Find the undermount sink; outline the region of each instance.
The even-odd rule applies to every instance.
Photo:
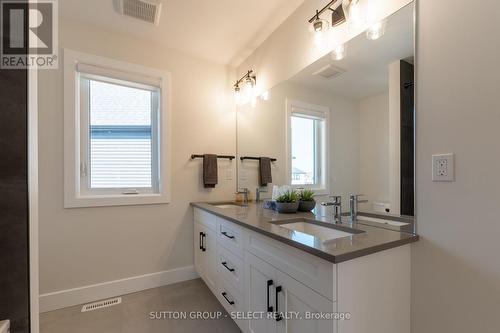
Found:
[[[233,208],[237,207],[241,207],[241,205],[231,204],[222,204],[220,205],[214,205],[214,207],[225,209]]]
[[[212,206],[218,208],[224,209],[228,209],[235,208],[244,207],[243,205],[232,202],[221,202],[217,203],[211,203]]]
[[[393,220],[389,220],[385,219],[377,218],[366,216],[358,215],[357,218],[358,221],[365,221],[378,223],[392,226],[397,227],[403,227],[409,225],[409,223],[395,221]]]
[[[335,226],[321,221],[312,220],[303,218],[297,219],[283,220],[270,222],[281,227],[292,231],[299,236],[314,237],[318,239],[323,243],[325,243],[337,239],[351,236],[355,234],[362,233],[363,231],[342,227]]]

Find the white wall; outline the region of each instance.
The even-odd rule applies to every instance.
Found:
[[[173,180],[172,203],[167,205],[155,205],[75,209],[63,209],[63,78],[61,70],[39,71],[39,125],[40,223],[40,290],[41,294],[193,265],[192,213],[188,202],[227,199],[233,197],[237,180],[225,180],[225,168],[235,168],[235,162],[220,162],[219,184],[215,190],[204,190],[201,181],[201,160],[190,161],[190,153],[206,153],[235,154],[235,116],[231,91],[232,72],[226,67],[191,58],[181,53],[123,35],[70,22],[62,21],[59,28],[61,47],[68,48],[172,72],[172,116]]]
[[[277,158],[277,162],[273,163],[273,184],[281,185],[289,183],[286,174],[286,98],[312,104],[328,107],[330,111],[330,189],[332,193],[343,196],[344,202],[348,202],[348,195],[359,191],[359,133],[360,122],[358,102],[325,92],[314,90],[298,84],[289,82],[284,82],[273,88],[270,92],[270,99],[266,101],[259,101],[256,109],[248,106],[238,107],[238,154],[242,156],[267,156]],[[241,163],[239,172],[240,186],[249,188],[253,193],[258,184],[258,161],[245,161]],[[265,197],[270,197],[272,193],[270,189]],[[270,183],[269,188],[273,188]]]
[[[389,142],[389,198],[391,213],[399,215],[401,211],[401,127],[401,89],[400,85],[401,79],[401,68],[400,61],[395,61],[388,66],[389,72]]]
[[[500,49],[498,38],[500,27],[500,5],[497,1],[482,0],[471,3],[449,0],[419,0],[418,8],[417,69],[417,229],[422,239],[412,247],[412,333],[452,332],[457,333],[496,333],[500,331],[499,315],[500,303],[500,223],[498,211],[500,199],[500,130],[499,68]],[[456,155],[456,181],[452,183],[432,183],[431,178],[431,154],[453,151]]]
[[[363,199],[369,200],[368,204],[360,204],[360,208],[367,210],[373,210],[371,205],[373,201],[389,201],[389,98],[387,93],[376,95],[361,100],[359,104],[360,120],[360,153],[359,168],[360,172],[359,179],[359,193],[364,195]]]

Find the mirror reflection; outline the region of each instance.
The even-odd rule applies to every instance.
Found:
[[[342,57],[333,52],[324,56],[289,79],[270,89],[268,101],[259,100],[256,105],[247,104],[238,106],[238,187],[260,192],[260,197],[271,198],[273,185],[289,185],[296,189],[306,188],[314,190],[318,202],[329,200],[327,196],[341,196],[344,214],[349,213],[349,201],[352,195],[358,195],[358,211],[371,213],[410,216],[414,215],[414,40],[413,5],[408,5],[384,21],[384,34],[375,38],[362,33],[344,45]],[[258,157],[265,157],[273,159],[270,170],[260,167]]]

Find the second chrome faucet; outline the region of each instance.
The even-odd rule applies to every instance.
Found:
[[[333,207],[333,218],[335,223],[342,223],[342,197],[338,195],[330,196],[330,198],[334,199],[330,202],[323,202],[321,205],[326,207],[331,206]],[[365,203],[369,200],[360,200],[361,194],[351,194],[350,197],[350,203],[349,201],[350,206],[349,208],[350,222],[353,223],[357,221],[358,211],[358,203]]]

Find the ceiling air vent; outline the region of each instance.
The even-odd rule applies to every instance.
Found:
[[[129,16],[146,22],[151,23],[158,25],[161,12],[161,0],[118,0],[117,7],[119,13],[123,15]]]
[[[330,64],[323,67],[317,71],[311,74],[316,76],[320,76],[327,79],[331,79],[340,75],[345,72],[345,70],[334,66]]]

